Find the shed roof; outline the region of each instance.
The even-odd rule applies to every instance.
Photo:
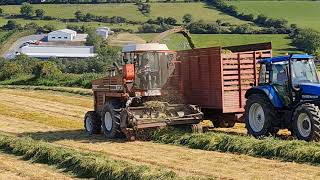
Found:
[[[146,51],[167,51],[169,50],[166,44],[152,43],[148,43],[144,44],[130,44],[123,47],[122,52],[129,52]]]
[[[62,30],[58,30],[50,32],[49,34],[52,33],[60,33],[63,32],[61,33],[75,34],[76,32],[76,31],[69,29],[60,29]]]

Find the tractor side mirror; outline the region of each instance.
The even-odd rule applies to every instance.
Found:
[[[271,63],[267,63],[266,66],[266,70],[268,71],[272,71],[273,69],[272,68],[272,64]]]

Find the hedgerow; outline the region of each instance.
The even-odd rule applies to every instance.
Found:
[[[13,85],[0,85],[0,88],[14,89],[18,89],[35,90],[43,90],[52,91],[63,92],[75,94],[87,96],[92,96],[93,94],[93,92],[91,90],[79,88],[63,87],[57,87],[39,86],[31,86]]]

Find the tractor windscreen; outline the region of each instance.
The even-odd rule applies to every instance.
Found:
[[[292,70],[292,81],[294,85],[298,85],[302,83],[319,83],[319,80],[317,75],[317,71],[313,59],[293,59],[291,60]]]
[[[158,89],[162,88],[166,83],[170,75],[173,71],[172,62],[175,58],[175,54],[171,52],[146,52],[138,56],[136,67],[137,71],[137,74],[135,84],[137,88],[145,90]]]

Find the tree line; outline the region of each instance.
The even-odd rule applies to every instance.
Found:
[[[236,7],[232,5],[228,5],[225,1],[226,0],[206,0],[205,2],[213,6],[219,10],[227,14],[238,18],[239,19],[253,22],[261,26],[267,27],[271,27],[275,28],[284,29],[289,28],[288,25],[288,21],[282,18],[278,19],[274,18],[270,18],[262,14],[260,14],[256,17],[252,14],[246,14],[238,12]]]

